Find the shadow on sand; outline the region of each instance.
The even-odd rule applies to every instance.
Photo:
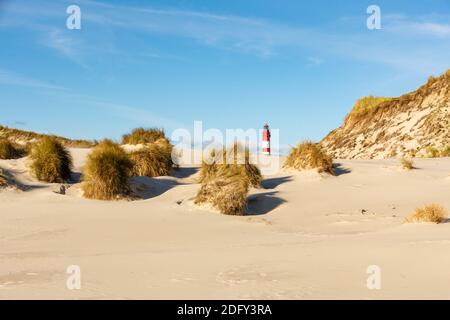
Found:
[[[82,173],[80,172],[72,172],[71,175],[71,177],[69,182],[74,184],[76,183],[80,183],[82,179]]]
[[[266,214],[270,212],[282,204],[286,202],[285,200],[276,196],[278,192],[274,191],[272,192],[268,192],[249,196],[247,200],[247,216],[262,215]]]
[[[266,189],[274,189],[280,185],[284,183],[288,182],[292,180],[292,176],[283,176],[285,177],[281,177],[266,179],[262,181],[262,187]]]
[[[351,173],[351,170],[349,168],[343,167],[341,163],[334,163],[333,166],[335,174],[335,176],[338,176],[346,174]]]
[[[185,178],[189,177],[193,175],[197,172],[199,168],[195,167],[182,167],[180,168],[173,168],[171,171],[171,176],[178,178]]]
[[[131,188],[134,194],[140,198],[144,200],[159,196],[176,186],[181,184],[171,179],[162,178],[138,177],[131,177],[130,180]]]
[[[32,190],[45,188],[47,187],[46,185],[34,184],[25,184],[20,182],[15,179],[14,175],[20,173],[13,170],[3,169],[2,170],[3,174],[5,177],[9,186],[11,186],[15,187],[20,190],[25,192],[32,191]]]

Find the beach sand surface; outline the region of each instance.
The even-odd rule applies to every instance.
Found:
[[[39,183],[27,172],[27,158],[15,160],[0,160],[0,166],[17,187],[0,190],[0,299],[450,299],[450,223],[435,224],[403,224],[403,219],[417,207],[436,202],[450,210],[450,158],[414,159],[415,171],[401,170],[398,160],[337,160],[337,176],[326,176],[311,172],[296,173],[283,171],[265,178],[262,189],[252,189],[248,199],[248,215],[240,217],[223,215],[194,206],[192,200],[200,186],[195,179],[197,167],[184,166],[174,170],[171,177],[132,178],[133,187],[141,193],[143,199],[135,201],[100,201],[83,199],[79,182],[69,186],[66,195],[58,194],[59,184]],[[66,283],[69,276],[66,269],[72,265],[79,266],[81,271],[81,290],[68,290]],[[374,265],[381,269],[381,289],[372,291],[367,286],[367,268]],[[74,158],[75,169],[74,178],[79,180],[89,149],[75,149],[70,150]]]

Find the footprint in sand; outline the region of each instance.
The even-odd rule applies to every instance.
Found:
[[[217,282],[229,285],[235,285],[247,283],[252,282],[276,282],[277,280],[270,277],[264,272],[258,271],[247,268],[243,268],[237,267],[239,268],[234,268],[217,273],[219,274],[215,277]]]

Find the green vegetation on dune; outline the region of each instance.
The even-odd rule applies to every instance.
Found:
[[[26,152],[24,147],[18,145],[9,141],[10,140],[4,139],[0,139],[0,159],[6,160],[9,159],[15,159],[24,156]]]
[[[7,180],[4,174],[3,175],[3,171],[0,167],[0,187],[6,187],[8,184]]]
[[[122,142],[124,144],[133,144],[131,145],[141,144],[154,143],[160,140],[164,140],[168,142],[168,140],[165,134],[163,129],[153,128],[134,128],[131,133],[123,135]]]
[[[384,97],[366,96],[368,97],[363,97],[358,100],[357,101],[349,114],[345,117],[345,123],[352,123],[356,122],[369,115],[374,113],[383,103],[388,102],[394,99],[389,97]]]
[[[249,182],[246,177],[245,170],[242,166],[226,165],[221,165],[217,170],[212,177],[202,182],[201,187],[194,200],[196,204],[208,204],[217,209],[222,213],[228,215],[245,215],[246,199],[249,188]]]
[[[334,174],[333,161],[331,157],[323,150],[320,144],[314,143],[310,141],[305,141],[296,146],[292,148],[290,153],[287,158],[284,165],[285,168],[291,168],[299,171],[304,170],[317,169],[318,172],[325,172],[330,174]]]
[[[232,215],[245,215],[246,200],[250,185],[256,187],[260,187],[262,179],[261,173],[258,167],[250,162],[251,156],[248,148],[244,148],[236,142],[232,147],[227,150],[220,151],[212,150],[209,158],[204,161],[200,169],[199,178],[201,183],[201,187],[194,200],[196,204],[208,204],[217,209],[223,214]]]
[[[95,141],[83,140],[75,139],[75,140],[53,135],[42,134],[29,131],[12,128],[0,125],[0,138],[6,139],[10,141],[20,141],[24,143],[31,142],[34,140],[39,140],[46,137],[51,137],[55,139],[65,146],[68,147],[74,147],[87,148],[91,147],[95,145]]]
[[[111,200],[118,199],[127,195],[129,191],[128,179],[130,176],[132,168],[132,164],[127,153],[117,144],[109,140],[104,140],[97,145],[89,155],[86,163],[83,175],[83,183],[82,187],[86,198],[105,200]]]
[[[412,214],[405,218],[404,223],[441,223],[447,220],[448,215],[445,209],[441,205],[435,204],[431,204],[421,208],[417,208]]]
[[[62,183],[70,179],[71,176],[72,160],[70,153],[56,138],[50,137],[45,137],[32,147],[30,158],[32,161],[31,166],[31,170],[38,180],[51,183]]]
[[[145,145],[141,150],[134,151],[129,154],[131,160],[133,164],[132,174],[136,176],[145,176],[149,177],[168,176],[173,165],[172,156],[172,145],[166,142],[160,140],[161,142]]]
[[[214,179],[219,169],[229,168],[234,171],[234,167],[238,167],[243,178],[246,179],[250,186],[257,188],[261,186],[262,176],[258,167],[251,163],[251,155],[249,149],[244,147],[238,143],[236,143],[227,150],[216,151],[218,150],[212,150],[208,158],[202,162],[199,175],[199,182],[203,182],[209,179]]]

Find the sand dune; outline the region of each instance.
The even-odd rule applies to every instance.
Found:
[[[397,160],[338,160],[337,176],[326,176],[311,172],[297,173],[281,171],[276,175],[264,177],[263,188],[252,190],[248,200],[248,215],[243,217],[221,215],[192,205],[191,201],[200,187],[195,182],[196,167],[184,167],[174,170],[171,177],[132,178],[133,187],[144,200],[108,202],[82,199],[79,182],[71,185],[64,196],[53,192],[59,189],[59,185],[41,183],[30,177],[26,169],[26,159],[0,161],[0,166],[15,180],[18,187],[0,190],[0,299],[28,298],[87,299],[148,299],[301,299],[324,298],[355,299],[430,298],[449,299],[450,263],[450,222],[437,225],[421,224],[402,224],[403,219],[415,208],[434,201],[450,209],[450,158],[414,160],[417,169],[408,172],[401,169]],[[67,290],[66,285],[68,265],[80,265],[82,274],[82,290]],[[369,290],[366,286],[368,265],[378,265],[382,272],[382,290]],[[71,149],[75,167],[74,181],[78,180],[89,149]]]

